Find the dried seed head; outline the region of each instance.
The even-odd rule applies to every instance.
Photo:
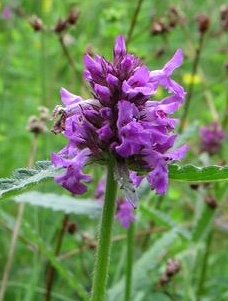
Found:
[[[31,116],[28,121],[27,130],[32,133],[37,134],[35,135],[46,133],[48,130],[46,124],[41,120],[37,117],[35,116]]]
[[[33,16],[31,20],[30,19],[30,23],[35,32],[38,32],[43,30],[44,28],[43,21],[39,18],[37,16]]]
[[[72,235],[76,233],[77,229],[77,227],[76,223],[70,222],[68,222],[66,226],[66,229],[68,233]]]
[[[158,59],[164,56],[165,54],[165,49],[163,48],[161,48],[157,50],[155,54],[155,57]]]
[[[210,18],[207,15],[203,14],[202,14],[197,17],[198,25],[198,29],[201,35],[205,34],[208,30],[210,26],[211,20],[210,22]]]
[[[159,20],[155,21],[154,21],[151,27],[151,35],[161,35],[165,34],[169,32],[169,27],[163,22],[165,21]]]
[[[166,271],[166,275],[169,277],[173,277],[174,276],[180,271],[181,267],[181,265],[179,261],[177,260],[170,260],[167,265]]]
[[[174,6],[169,8],[168,16],[169,20],[169,26],[172,28],[176,27],[177,25],[181,25],[186,24],[186,18],[184,14],[181,10],[176,7],[175,8]]]
[[[40,113],[40,119],[45,122],[48,122],[50,119],[49,109],[46,107],[42,106],[38,108],[38,109]]]
[[[216,209],[218,205],[217,201],[214,197],[209,195],[209,196],[206,197],[205,202],[210,208],[214,210],[215,209]]]
[[[228,5],[222,5],[220,9],[220,14],[221,20],[224,20],[228,18]]]
[[[67,20],[63,20],[59,19],[58,22],[57,22],[55,27],[54,30],[57,34],[59,34],[63,32],[67,29],[69,25]]]
[[[70,10],[67,20],[70,25],[74,25],[76,24],[78,20],[80,15],[80,11],[77,9],[74,8]]]
[[[161,277],[159,282],[160,286],[164,286],[168,284],[170,281],[170,276],[169,278],[166,274]]]
[[[191,184],[190,187],[192,190],[198,190],[200,186],[199,184]]]

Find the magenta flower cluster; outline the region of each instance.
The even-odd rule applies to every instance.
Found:
[[[52,161],[55,166],[66,169],[65,174],[55,179],[58,183],[74,194],[84,194],[87,190],[86,183],[91,182],[91,177],[85,174],[83,170],[88,163],[108,160],[108,153],[115,157],[117,162],[127,164],[131,173],[133,183],[137,186],[143,177],[146,177],[152,189],[162,196],[166,193],[168,186],[168,164],[176,160],[182,160],[187,152],[186,146],[173,150],[176,137],[174,133],[178,120],[169,116],[180,110],[185,98],[185,91],[178,83],[171,78],[173,73],[183,62],[183,50],[177,50],[172,59],[160,70],[150,71],[139,58],[127,52],[124,38],[120,35],[117,39],[114,49],[114,58],[112,63],[100,56],[93,57],[85,55],[85,77],[92,89],[93,99],[84,100],[79,96],[73,95],[65,89],[61,89],[61,96],[64,106],[64,124],[62,130],[69,143],[64,149],[57,154],[53,154]],[[169,93],[168,97],[160,101],[152,100],[159,87],[163,87]],[[143,172],[144,176],[138,176],[135,170]]]
[[[225,138],[225,133],[222,129],[220,125],[216,122],[215,122],[206,127],[201,128],[200,132],[201,136],[201,151],[206,152],[210,155],[213,155],[219,153],[220,149],[221,151],[222,144]]]

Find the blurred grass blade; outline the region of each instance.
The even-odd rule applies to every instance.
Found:
[[[149,273],[156,268],[167,253],[169,249],[174,243],[178,238],[179,234],[177,230],[172,230],[164,235],[154,243],[152,247],[142,255],[140,259],[134,264],[133,282],[132,286],[134,290],[133,294],[143,289],[148,281],[152,281],[149,278]],[[119,282],[112,287],[108,292],[108,300],[111,301],[122,300],[124,292],[125,279],[126,278],[122,277]]]
[[[201,241],[208,233],[210,227],[212,223],[215,211],[208,206],[209,205],[203,204],[204,205],[197,219],[196,224],[194,228],[192,233],[192,237],[193,241]]]
[[[145,205],[140,207],[140,211],[142,212],[143,216],[151,221],[152,221],[158,226],[164,226],[171,230],[175,228],[178,229],[179,234],[183,236],[183,238],[187,239],[187,240],[191,239],[191,234],[185,229],[178,226],[178,225],[169,215],[162,211],[155,209],[151,208],[147,208]]]

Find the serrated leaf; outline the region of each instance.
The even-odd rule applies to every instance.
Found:
[[[61,211],[67,214],[71,213],[78,215],[86,215],[90,217],[97,217],[100,215],[102,208],[96,200],[83,200],[85,199],[80,200],[70,196],[64,195],[59,195],[52,193],[42,193],[34,191],[33,192],[29,192],[21,194],[22,195],[15,196],[13,200],[19,203],[27,203],[33,206],[37,206],[51,209],[54,211]]]
[[[30,186],[36,184],[40,182],[54,177],[60,174],[61,171],[57,169],[52,166],[50,161],[41,161],[36,163],[36,169],[19,169],[14,172],[12,178],[10,179],[0,179],[0,198],[4,196],[10,195],[13,194]]]
[[[144,253],[141,257],[135,264],[133,270],[133,281],[132,286],[134,290],[133,294],[143,289],[149,277],[148,274],[157,267],[170,248],[173,244],[178,238],[178,234],[179,234],[177,230],[173,230],[163,235],[159,240],[158,239],[155,243],[149,250]],[[118,283],[113,286],[108,292],[108,300],[111,301],[122,300],[124,293],[125,277],[123,276]]]
[[[192,165],[188,165],[180,166],[173,164],[174,165],[169,165],[169,178],[174,180],[178,180],[178,181],[195,183],[198,182],[214,182],[219,181],[228,180],[228,167],[215,166],[199,167]]]

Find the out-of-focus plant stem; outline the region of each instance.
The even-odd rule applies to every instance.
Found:
[[[127,261],[126,268],[126,273],[125,292],[125,301],[129,301],[133,299],[131,299],[132,291],[132,284],[133,270],[134,252],[134,244],[135,228],[135,224],[133,223],[128,230],[127,237],[127,252],[126,263]]]
[[[197,292],[197,297],[196,301],[200,301],[203,293],[205,280],[207,271],[209,257],[210,253],[210,249],[212,241],[213,233],[211,228],[210,231],[207,236],[205,250],[202,262],[202,266],[200,275],[198,287]]]
[[[226,82],[226,102],[224,115],[222,125],[224,129],[226,129],[228,122],[228,70],[226,71],[227,73],[226,80],[225,84]]]
[[[78,74],[77,69],[75,65],[75,62],[68,49],[64,41],[63,35],[60,34],[59,37],[59,42],[63,51],[63,52],[65,56],[68,61],[69,65],[73,72],[75,77],[75,80],[79,79],[78,78]]]
[[[187,117],[189,110],[191,101],[193,96],[194,88],[194,81],[192,80],[188,88],[186,100],[184,107],[184,111],[180,121],[179,133],[182,133],[187,119]],[[204,34],[200,34],[198,46],[196,50],[194,59],[192,67],[191,78],[193,79],[195,76],[196,75],[200,60],[201,53],[203,48]]]
[[[50,301],[52,296],[52,290],[54,282],[54,280],[56,272],[55,268],[49,262],[47,270],[46,293],[45,301]],[[58,235],[57,240],[55,251],[55,255],[56,257],[59,255],[62,245],[67,222],[68,222],[69,217],[68,215],[64,215],[61,228]]]
[[[133,33],[136,25],[137,23],[138,16],[140,12],[143,2],[143,0],[138,0],[138,2],[133,15],[130,26],[127,36],[127,40],[126,38],[128,44],[129,44],[132,38]]]
[[[45,31],[42,31],[40,34],[41,49],[40,54],[40,69],[41,87],[41,100],[42,105],[49,105],[49,103],[47,103],[46,83],[46,69],[47,71],[46,64],[46,40]]]
[[[17,215],[14,229],[12,235],[11,243],[10,244],[8,257],[5,266],[4,270],[3,275],[0,292],[0,301],[4,301],[4,298],[7,287],[10,274],[12,267],[14,257],[16,249],[17,242],[19,235],[20,230],[22,221],[23,219],[25,208],[25,203],[23,203],[19,205],[19,206]],[[34,133],[34,138],[33,140],[32,147],[28,162],[28,168],[32,167],[35,161],[36,156],[38,147],[38,135]]]
[[[109,266],[110,258],[112,229],[115,212],[116,206],[117,183],[114,177],[115,162],[115,158],[110,158],[108,164],[108,170],[106,187],[104,207],[103,208],[101,223],[98,241],[98,246],[95,265],[94,273],[92,290],[91,301],[104,301],[105,299],[107,282]]]

